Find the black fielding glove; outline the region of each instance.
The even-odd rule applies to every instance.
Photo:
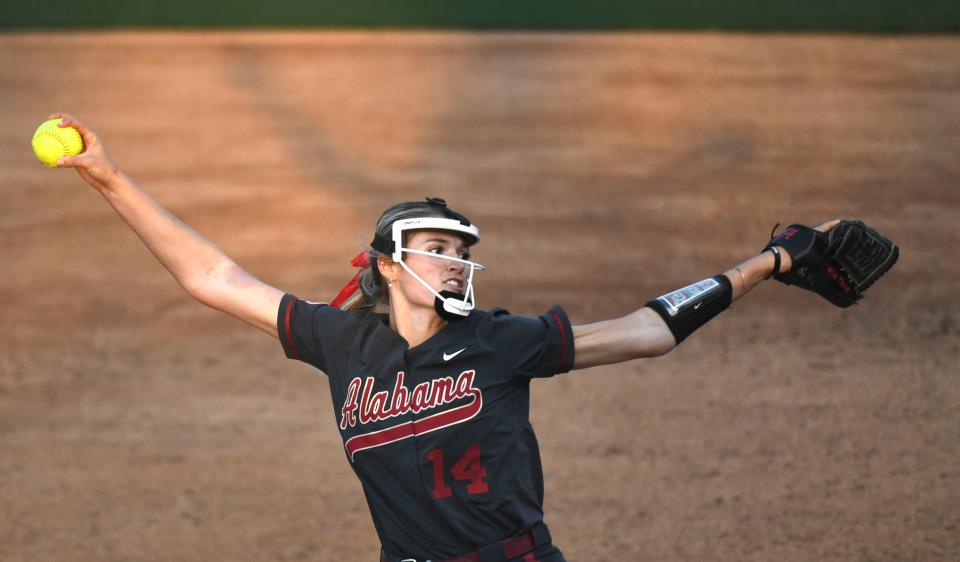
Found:
[[[789,285],[793,285],[815,292],[837,306],[845,308],[855,304],[869,287],[895,264],[899,255],[898,247],[877,231],[858,220],[843,220],[834,228],[825,234],[803,225],[790,225],[768,243],[764,250],[778,245],[790,254],[792,261],[791,271],[784,273],[775,272],[774,279]]]

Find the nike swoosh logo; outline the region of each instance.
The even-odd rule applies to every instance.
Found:
[[[448,361],[461,353],[466,350],[469,346],[468,346],[450,354],[444,353],[443,355],[443,359],[444,361]]]
[[[699,309],[703,302],[701,301],[702,302],[698,303],[693,307],[695,311],[696,310]]]

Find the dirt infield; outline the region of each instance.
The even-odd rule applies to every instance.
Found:
[[[627,313],[661,292],[722,270],[757,252],[775,222],[815,222],[839,216],[863,218],[901,244],[901,261],[855,310],[835,310],[812,295],[767,282],[667,357],[580,372],[534,383],[533,415],[544,457],[547,524],[571,561],[960,561],[960,306],[957,301],[960,194],[960,39],[693,34],[159,33],[0,34],[0,239],[5,273],[0,284],[0,561],[376,560],[378,542],[359,487],[343,455],[323,374],[285,359],[276,341],[189,300],[103,200],[70,171],[47,171],[33,159],[29,135],[51,110],[72,111],[95,126],[120,165],[161,201],[266,282],[313,300],[330,299],[353,272],[348,264],[384,206],[400,200],[442,195],[480,224],[485,237],[475,254],[489,269],[478,281],[479,304],[535,314],[556,301],[580,324]]]

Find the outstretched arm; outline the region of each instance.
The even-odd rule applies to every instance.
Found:
[[[61,126],[71,126],[80,131],[86,150],[80,155],[63,157],[58,162],[58,167],[74,167],[81,177],[102,195],[188,293],[203,304],[230,314],[277,338],[276,315],[283,292],[255,278],[241,268],[219,248],[173,215],[117,168],[96,133],[72,116],[57,112],[48,118],[62,118]]]
[[[585,325],[573,326],[574,342],[576,351],[574,369],[621,362],[637,358],[659,356],[667,353],[676,347],[676,340],[661,316],[650,307],[644,307],[624,317]],[[766,251],[726,271],[723,275],[729,280],[732,289],[731,301],[737,300],[762,281],[768,278],[774,270],[775,259],[773,254]],[[789,253],[781,250],[780,272],[790,271],[792,263]],[[827,232],[838,224],[839,219],[816,226],[817,231]]]

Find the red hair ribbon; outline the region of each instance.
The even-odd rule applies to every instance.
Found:
[[[335,298],[331,301],[330,306],[338,308],[353,295],[354,295],[359,288],[359,276],[363,268],[367,267],[370,263],[368,253],[362,250],[351,262],[351,265],[361,269],[355,275],[341,290]]]

